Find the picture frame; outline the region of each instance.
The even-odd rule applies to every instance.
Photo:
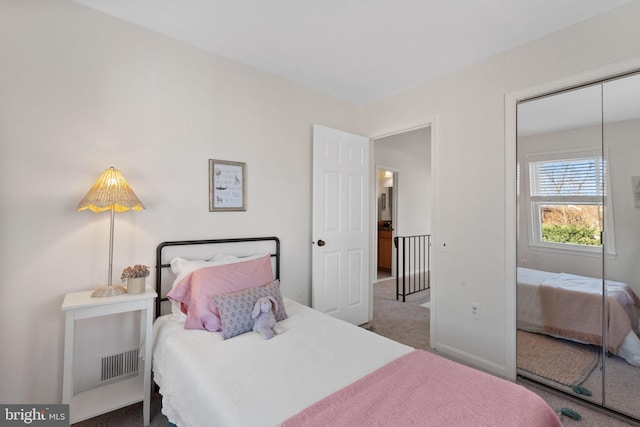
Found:
[[[209,212],[228,211],[246,211],[246,163],[242,162],[230,161],[214,159],[209,159]]]

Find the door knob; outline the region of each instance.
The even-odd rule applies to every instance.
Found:
[[[325,246],[326,242],[325,244],[325,241],[321,240],[318,240],[317,245],[321,247],[324,246]]]

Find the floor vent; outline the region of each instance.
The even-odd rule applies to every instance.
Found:
[[[101,380],[102,382],[130,375],[137,374],[138,370],[138,362],[139,348],[133,349],[118,353],[109,355],[102,357],[101,364]]]

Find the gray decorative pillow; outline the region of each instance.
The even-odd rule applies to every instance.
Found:
[[[249,288],[238,292],[225,294],[218,294],[213,296],[219,311],[221,322],[221,332],[224,338],[227,339],[242,334],[251,330],[254,324],[254,319],[251,318],[251,312],[256,302],[263,297],[273,297],[276,301],[278,306],[274,314],[276,321],[285,320],[287,316],[280,290],[279,279],[267,285],[259,287]]]

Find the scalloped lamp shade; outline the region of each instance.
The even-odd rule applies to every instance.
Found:
[[[131,209],[139,211],[145,208],[127,182],[119,171],[112,166],[101,175],[78,205],[77,211],[89,209],[94,212],[100,212],[113,209],[116,212],[121,213]]]
[[[114,230],[114,212],[125,212],[131,209],[132,210],[140,211],[145,208],[128,184],[120,172],[112,166],[101,175],[78,205],[77,210],[82,211],[88,209],[94,212],[111,211],[110,232],[109,259],[108,284],[95,290],[92,295],[94,297],[104,297],[122,294],[126,292],[125,288],[117,285],[113,286],[112,281],[113,240]]]

